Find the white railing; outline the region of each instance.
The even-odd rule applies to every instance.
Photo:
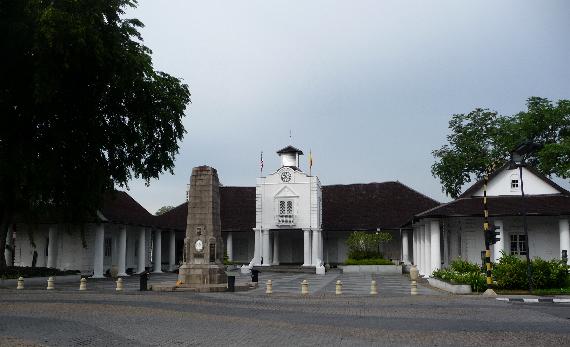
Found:
[[[276,225],[281,226],[288,226],[295,225],[295,215],[291,214],[280,214],[276,216]]]

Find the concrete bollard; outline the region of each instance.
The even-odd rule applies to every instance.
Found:
[[[417,295],[418,293],[417,288],[417,284],[416,280],[412,280],[411,283],[411,295]]]
[[[339,279],[338,281],[337,279],[335,289],[335,294],[337,295],[341,295],[342,293],[342,283]]]
[[[272,280],[268,279],[270,280],[267,280],[266,285],[266,294],[271,294],[273,293],[272,286]]]
[[[374,280],[371,281],[370,291],[370,295],[376,295],[378,294],[377,287],[377,282]]]
[[[116,291],[123,291],[124,287],[123,285],[123,281],[121,277],[119,277],[116,282]]]
[[[19,277],[17,281],[17,288],[15,289],[19,290],[23,290],[24,288],[24,279],[23,277]]]
[[[301,294],[303,295],[307,295],[309,293],[308,286],[308,282],[306,279],[302,281],[301,286]]]
[[[47,284],[47,288],[45,289],[50,290],[51,290],[55,289],[54,282],[55,282],[54,277],[48,277]]]
[[[80,283],[79,290],[82,291],[88,290],[87,289],[87,282],[86,278],[81,278]]]

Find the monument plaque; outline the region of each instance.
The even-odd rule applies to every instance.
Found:
[[[179,270],[179,286],[189,287],[207,291],[225,289],[227,278],[222,260],[223,256],[223,241],[221,235],[219,180],[215,169],[207,166],[193,168],[190,183],[186,236],[184,242],[184,261]]]

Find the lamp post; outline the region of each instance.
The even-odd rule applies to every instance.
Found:
[[[525,165],[524,156],[532,153],[539,149],[541,146],[531,141],[525,141],[517,146],[511,153],[511,158],[509,168],[512,170],[518,168],[521,192],[521,212],[523,219],[523,230],[526,240],[526,249],[527,273],[528,288],[531,293],[533,289],[532,280],[532,274],[529,245],[530,243],[528,235],[527,214],[525,203],[525,199],[523,177],[523,168]]]

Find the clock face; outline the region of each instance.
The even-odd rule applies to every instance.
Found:
[[[292,176],[290,172],[286,171],[285,171],[281,173],[281,180],[284,182],[290,182]]]
[[[201,240],[197,240],[195,243],[195,247],[196,251],[201,252],[203,249],[203,244]]]

